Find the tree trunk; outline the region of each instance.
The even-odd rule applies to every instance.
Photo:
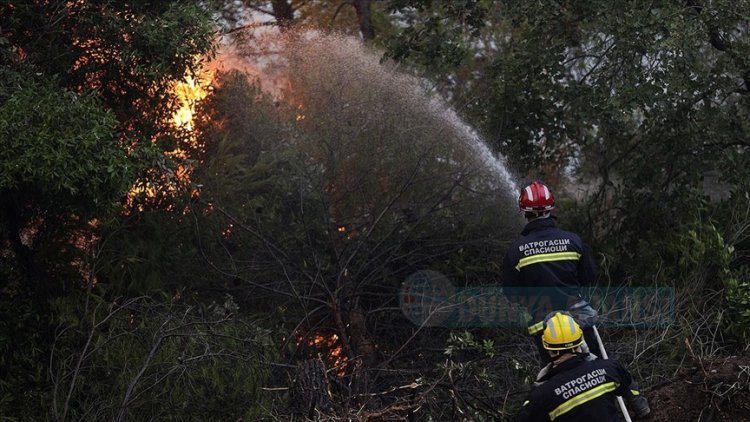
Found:
[[[375,345],[370,339],[367,329],[363,312],[359,306],[355,302],[349,312],[349,328],[350,336],[356,356],[352,373],[353,378],[352,383],[352,391],[356,394],[365,394],[370,393],[372,388],[371,384],[370,369],[374,367],[376,363],[376,352]]]
[[[371,0],[351,0],[356,10],[361,33],[365,41],[371,40],[375,38],[375,30],[372,22],[371,5]]]
[[[294,17],[294,11],[291,4],[285,0],[272,0],[272,7],[274,16],[282,32],[288,29],[293,25]]]
[[[298,365],[296,372],[296,378],[292,393],[293,406],[293,412],[298,415],[302,415],[308,419],[317,420],[319,414],[329,414],[332,409],[330,386],[323,361],[319,358],[306,360]]]
[[[21,234],[24,224],[15,195],[6,191],[0,194],[0,219],[1,221],[16,262],[19,266],[21,275],[26,279],[29,285],[33,285],[33,272],[34,268],[33,261],[33,251],[22,243]],[[4,287],[5,279],[0,287]]]
[[[356,394],[365,394],[370,392],[370,380],[369,371],[376,363],[377,359],[375,345],[370,338],[366,323],[365,316],[357,299],[354,288],[354,283],[345,269],[339,281],[342,302],[345,309],[338,308],[336,317],[340,319],[339,328],[345,332],[346,336],[341,338],[348,340],[351,355],[349,364],[352,377],[352,392]]]

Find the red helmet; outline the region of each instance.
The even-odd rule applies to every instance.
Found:
[[[546,185],[538,181],[534,181],[521,190],[519,198],[519,206],[521,211],[528,212],[542,212],[551,211],[554,207],[555,202],[551,192]]]

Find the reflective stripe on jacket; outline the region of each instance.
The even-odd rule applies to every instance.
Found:
[[[559,229],[556,224],[554,218],[545,218],[530,221],[521,233],[523,237],[512,244],[505,256],[502,267],[502,286],[513,287],[539,288],[539,297],[527,297],[524,304],[532,317],[532,323],[539,323],[547,313],[556,310],[564,310],[580,300],[580,287],[593,284],[596,278],[596,266],[590,253],[577,234]]]
[[[620,395],[630,401],[640,392],[631,389],[634,384],[631,375],[619,364],[612,360],[586,360],[584,355],[578,355],[552,369],[540,380],[541,384],[537,385],[530,393],[522,408],[518,417],[518,421],[620,421],[620,411],[615,402],[615,395]]]

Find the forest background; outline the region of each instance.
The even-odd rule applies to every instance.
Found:
[[[456,329],[412,323],[399,307],[399,289],[408,277],[421,269],[440,272],[457,287],[497,286],[502,255],[523,226],[515,207],[516,185],[538,177],[554,188],[560,225],[581,234],[596,255],[602,286],[673,288],[675,301],[666,326],[610,328],[602,332],[610,353],[630,368],[648,392],[676,381],[686,370],[707,373],[715,363],[746,356],[750,321],[750,157],[750,39],[747,1],[488,1],[434,2],[429,0],[269,1],[0,1],[0,5],[0,417],[4,420],[213,420],[364,419],[506,420],[518,409],[537,366],[534,346],[519,328],[491,327]],[[748,392],[748,365],[718,365],[729,381],[707,386],[697,403],[710,417],[734,406],[732,398]],[[266,86],[265,71],[283,75],[280,89]],[[481,151],[480,137],[499,159]]]

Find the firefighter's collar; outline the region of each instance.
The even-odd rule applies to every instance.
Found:
[[[537,219],[533,220],[526,224],[524,228],[521,233],[522,235],[526,235],[533,231],[545,228],[556,227],[555,216],[550,215],[549,217]]]
[[[553,365],[545,376],[543,377],[545,381],[558,374],[572,369],[585,362],[587,357],[588,353],[576,353],[575,356],[563,362],[559,365],[555,366]]]

